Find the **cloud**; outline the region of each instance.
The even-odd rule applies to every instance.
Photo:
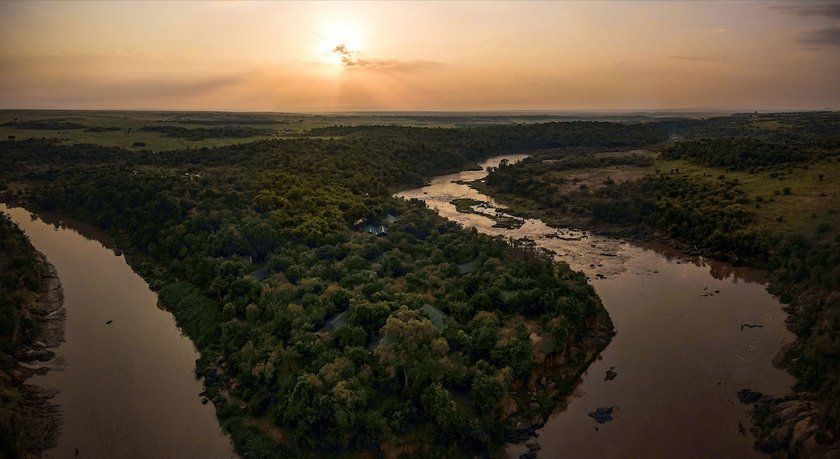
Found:
[[[823,23],[840,19],[840,2],[827,3],[786,5],[774,5],[767,7],[773,10],[786,14],[804,17],[814,17],[823,19]],[[806,30],[799,31],[798,37],[797,41],[802,44],[818,47],[829,46],[840,46],[840,24],[836,23],[832,25]]]
[[[181,103],[208,99],[234,91],[247,84],[251,77],[248,72],[218,74],[198,70],[174,72],[164,72],[151,69],[141,74],[133,69],[121,71],[121,67],[103,69],[74,66],[63,62],[28,60],[23,65],[11,66],[0,84],[0,105],[19,105],[22,101],[34,107],[65,106],[74,106],[96,108],[115,106],[115,102],[128,106],[140,108],[163,106],[174,101]],[[7,61],[0,57],[0,68]]]
[[[799,39],[800,42],[806,44],[820,46],[840,46],[840,25],[809,30],[800,32]]]
[[[353,67],[374,70],[412,71],[445,67],[444,64],[438,62],[418,60],[407,61],[403,61],[395,59],[358,59],[354,62]]]
[[[342,64],[346,66],[353,66],[358,65],[358,60],[355,53],[349,49],[345,43],[341,43],[335,47],[331,52],[339,57],[340,57]]]
[[[786,5],[782,6],[778,5],[773,5],[768,8],[788,14],[803,16],[818,16],[836,19],[840,19],[840,2],[834,2],[836,3],[814,4]]]
[[[351,50],[342,42],[331,51],[338,56],[341,62],[345,67],[350,68],[377,70],[385,70],[406,71],[419,70],[431,68],[438,68],[444,65],[438,62],[418,60],[406,61],[395,59],[368,59],[360,58],[357,53]]]

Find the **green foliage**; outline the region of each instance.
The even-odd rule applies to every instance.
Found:
[[[2,123],[2,126],[7,127],[11,127],[19,129],[40,130],[57,130],[80,129],[86,128],[85,126],[80,124],[59,120],[42,120],[38,121],[13,121]]]
[[[553,263],[549,255],[465,230],[437,216],[419,203],[392,198],[394,188],[423,182],[430,176],[470,164],[496,152],[577,143],[637,145],[659,137],[649,128],[595,122],[505,127],[502,138],[483,139],[494,130],[423,129],[390,127],[340,128],[315,135],[342,134],[338,139],[308,138],[264,141],[212,149],[190,149],[164,153],[134,152],[85,144],[68,145],[46,140],[0,142],[1,182],[26,183],[30,203],[97,225],[112,234],[128,254],[134,268],[147,279],[203,354],[197,368],[222,420],[244,456],[264,454],[270,438],[280,438],[286,448],[332,456],[364,449],[376,451],[385,443],[423,434],[430,445],[483,456],[503,443],[506,423],[492,397],[524,386],[541,355],[531,347],[527,332],[555,336],[557,322],[584,337],[587,322],[604,310],[583,276]],[[509,322],[524,323],[537,324],[500,341],[498,332]],[[364,223],[384,224],[388,231],[378,237],[363,231]],[[554,351],[582,344],[577,340],[564,340]],[[259,434],[249,422],[259,419]]]
[[[207,127],[187,128],[180,126],[162,125],[156,126],[145,126],[140,129],[142,131],[160,133],[168,137],[180,138],[192,141],[197,141],[209,138],[245,138],[272,134],[274,131],[270,129],[263,129],[244,126],[225,126]]]
[[[656,125],[673,139],[687,140],[718,139],[742,139],[746,138],[762,140],[771,144],[779,144],[788,145],[804,152],[817,153],[827,150],[835,150],[840,148],[840,133],[837,129],[837,125],[840,120],[840,112],[792,112],[790,113],[747,113],[730,116],[704,119],[674,119],[658,121]]]
[[[29,308],[36,300],[42,289],[43,265],[38,259],[35,249],[20,229],[4,214],[0,213],[0,456],[12,458],[21,457],[26,453],[23,432],[24,424],[22,415],[23,399],[21,389],[12,373],[17,365],[15,356],[39,334],[39,323],[30,318]]]
[[[759,234],[751,227],[754,217],[749,207],[752,202],[737,182],[724,180],[710,181],[696,181],[676,171],[657,175],[646,176],[639,180],[608,184],[592,192],[585,190],[564,192],[551,183],[550,171],[553,165],[548,165],[545,172],[532,162],[521,167],[515,166],[501,167],[488,178],[487,184],[495,190],[523,197],[539,202],[541,206],[554,212],[575,215],[598,224],[618,225],[624,228],[646,227],[663,231],[669,236],[733,260],[748,260],[766,252],[766,237]]]
[[[340,136],[364,138],[382,137],[395,142],[404,142],[400,139],[418,139],[427,144],[440,144],[457,151],[467,152],[473,155],[483,151],[493,151],[498,154],[513,151],[527,151],[565,147],[587,147],[620,148],[635,147],[654,144],[666,140],[662,131],[652,124],[626,124],[603,122],[579,121],[539,123],[535,124],[515,124],[490,127],[486,126],[461,129],[422,129],[388,126],[352,127],[341,126],[313,129],[308,134],[316,136]]]
[[[756,171],[761,168],[807,161],[812,156],[801,150],[786,144],[769,143],[761,140],[748,138],[725,138],[723,139],[706,139],[695,141],[679,142],[667,148],[662,152],[662,156],[667,159],[684,159],[700,164],[734,170],[747,170]]]
[[[737,183],[724,181],[706,182],[691,180],[677,173],[646,177],[641,180],[609,186],[583,198],[590,203],[592,218],[597,222],[631,226],[640,224],[666,231],[669,236],[693,244],[696,248],[716,252],[718,256],[736,260],[754,260],[767,252],[766,237],[759,234],[751,227],[754,217],[749,207],[750,201]]]
[[[23,317],[23,307],[33,300],[33,295],[41,290],[42,272],[43,268],[36,255],[35,250],[21,230],[4,214],[0,214],[0,352],[8,356],[37,333],[34,323]]]

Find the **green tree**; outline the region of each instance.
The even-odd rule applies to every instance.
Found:
[[[376,351],[377,357],[393,378],[400,371],[403,376],[403,388],[408,390],[410,367],[418,364],[430,356],[432,343],[437,335],[436,331],[432,323],[422,312],[402,306],[399,310],[390,316],[382,328],[383,339]]]

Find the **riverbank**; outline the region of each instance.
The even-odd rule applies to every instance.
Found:
[[[32,344],[23,349],[18,361],[22,366],[27,365],[25,375],[44,374],[57,364],[55,350],[64,340],[66,312],[64,306],[62,287],[54,266],[48,262],[43,255],[38,255],[46,270],[43,280],[44,288],[41,294],[41,300],[36,303],[31,313],[41,323],[41,333]],[[25,402],[23,414],[25,435],[32,451],[45,451],[55,446],[61,431],[61,408],[53,402],[53,397],[57,394],[56,390],[45,389],[35,385],[24,384]]]
[[[818,324],[830,322],[832,304],[837,303],[831,288],[830,261],[826,267],[824,262],[832,251],[829,242],[805,244],[811,238],[769,233],[760,226],[761,218],[750,217],[750,212],[731,205],[726,211],[745,212],[737,216],[733,213],[723,219],[727,224],[739,218],[748,223],[734,230],[723,230],[720,235],[700,240],[673,237],[678,219],[645,218],[672,226],[666,231],[640,223],[648,210],[638,202],[653,197],[654,184],[671,187],[665,209],[696,209],[692,201],[701,190],[686,194],[678,194],[713,174],[704,170],[703,174],[687,175],[677,180],[664,175],[647,181],[647,196],[634,187],[605,183],[593,194],[581,191],[570,192],[581,199],[575,199],[561,193],[545,197],[559,206],[546,205],[537,198],[520,194],[516,191],[504,192],[503,187],[474,183],[477,188],[505,201],[511,207],[506,212],[522,217],[541,219],[551,226],[582,228],[593,233],[639,242],[658,241],[685,253],[769,270],[767,289],[787,305],[789,329],[798,335],[798,341],[780,352],[774,362],[786,368],[801,379],[794,392],[777,398],[766,396],[759,397],[752,414],[756,439],[755,446],[760,451],[786,457],[831,455],[840,453],[840,436],[828,426],[837,410],[833,406],[833,388],[823,384],[806,362],[819,362],[819,354],[827,352],[826,346],[812,337],[820,333]],[[738,179],[733,181],[722,202],[738,200],[739,205],[755,203],[755,209],[761,209],[764,200],[741,192]],[[714,221],[716,213],[711,207],[697,211]],[[663,211],[663,215],[683,216],[679,213]],[[832,334],[830,324],[826,334]]]
[[[582,329],[571,334],[580,337],[576,343],[570,343],[569,347],[562,352],[547,356],[541,361],[542,369],[535,371],[516,397],[509,397],[502,402],[503,418],[509,418],[515,429],[508,435],[507,443],[525,444],[532,456],[540,450],[538,430],[545,426],[552,414],[567,404],[581,381],[582,376],[610,343],[615,333],[614,327],[606,310],[602,309],[601,313],[587,321]]]
[[[447,219],[489,235],[517,241],[547,252],[587,275],[609,314],[617,333],[606,348],[589,365],[560,408],[549,415],[536,440],[507,446],[507,454],[512,457],[572,455],[576,457],[625,457],[630,454],[672,457],[697,448],[712,456],[760,457],[742,430],[750,428],[747,407],[738,403],[737,391],[748,388],[770,394],[784,394],[793,382],[791,377],[770,364],[780,347],[794,338],[785,328],[782,306],[763,289],[760,273],[701,257],[690,257],[657,244],[635,244],[582,231],[560,230],[528,217],[520,227],[508,228],[497,225],[498,216],[507,216],[511,202],[485,195],[466,184],[482,178],[486,171],[436,177],[428,186],[399,193],[406,199],[420,199]],[[505,156],[486,160],[485,168],[495,167]],[[660,432],[654,441],[642,441],[646,432]],[[745,330],[740,325],[761,323],[763,327]],[[613,422],[598,414],[610,412]],[[714,445],[708,444],[707,438],[716,438]]]
[[[8,337],[10,347],[1,352],[3,359],[0,369],[0,391],[2,398],[0,409],[0,431],[3,437],[3,452],[10,457],[39,457],[47,450],[55,446],[61,431],[61,411],[53,399],[58,392],[29,383],[29,379],[36,375],[43,375],[58,365],[55,349],[64,341],[65,313],[62,288],[54,266],[48,262],[45,256],[37,251],[22,234],[15,231],[4,232],[3,255],[17,260],[30,258],[33,262],[32,271],[25,273],[33,277],[13,290],[8,282],[3,282],[3,298],[12,300],[12,310],[4,308],[2,320],[8,324],[15,324]],[[4,219],[3,224],[8,225],[9,221]]]
[[[623,240],[634,243],[644,244],[655,243],[661,244],[688,256],[708,258],[738,265],[744,264],[739,258],[723,251],[697,247],[695,244],[672,237],[664,232],[640,225],[628,226],[596,222],[590,218],[560,213],[540,205],[536,202],[511,193],[506,193],[487,186],[483,181],[475,181],[468,185],[474,189],[505,203],[504,213],[520,219],[536,219],[540,220],[550,227],[560,230],[585,231],[592,235]],[[754,269],[761,269],[761,267],[750,266]]]
[[[20,226],[35,248],[45,254],[59,272],[67,315],[64,332],[66,341],[56,350],[60,355],[53,365],[61,371],[35,372],[27,383],[56,390],[39,396],[54,396],[50,402],[60,406],[63,423],[57,443],[45,453],[51,457],[73,457],[76,449],[85,457],[178,457],[192,454],[202,457],[235,458],[230,442],[218,424],[212,404],[202,404],[200,394],[203,388],[194,373],[195,361],[199,356],[192,342],[178,329],[172,315],[157,308],[158,298],[115,250],[109,239],[98,239],[101,235],[73,221],[34,214],[22,208],[2,208]],[[32,432],[49,430],[43,427],[32,426]]]

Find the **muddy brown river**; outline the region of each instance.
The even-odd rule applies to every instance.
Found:
[[[484,203],[473,210],[492,216],[503,205],[462,183],[484,178],[487,167],[497,166],[503,158],[515,163],[526,155],[511,155],[487,160],[480,171],[467,171],[435,178],[429,186],[402,192],[397,196],[420,199],[447,218],[490,235],[529,239],[556,254],[556,258],[587,274],[612,319],[617,334],[596,362],[589,367],[567,404],[556,411],[538,433],[539,457],[554,458],[675,458],[737,458],[762,456],[752,448],[748,407],[739,403],[736,391],[745,388],[776,395],[784,394],[795,381],[788,373],[771,365],[772,358],[795,337],[784,326],[786,316],[780,303],[766,291],[760,272],[700,258],[690,257],[661,246],[632,244],[618,239],[594,236],[584,231],[550,228],[539,220],[529,219],[518,229],[495,228],[489,216],[458,212],[450,200],[467,197]],[[614,406],[613,420],[600,425],[587,413]],[[506,452],[513,458],[527,451],[524,445],[509,445]],[[610,368],[617,374],[611,381],[605,377]],[[741,327],[745,324],[761,327]]]
[[[47,365],[52,369],[44,375],[32,377],[28,383],[59,391],[53,401],[60,406],[63,423],[57,447],[45,452],[45,457],[62,458],[82,458],[235,458],[231,442],[220,429],[212,403],[203,405],[198,394],[204,389],[193,374],[198,353],[190,340],[181,334],[171,314],[157,307],[157,297],[143,280],[131,270],[123,256],[117,256],[108,237],[90,226],[67,223],[55,217],[38,217],[21,208],[10,208],[0,203],[0,211],[8,214],[22,228],[33,244],[55,266],[64,291],[66,315],[65,341],[56,350],[57,358]]]

